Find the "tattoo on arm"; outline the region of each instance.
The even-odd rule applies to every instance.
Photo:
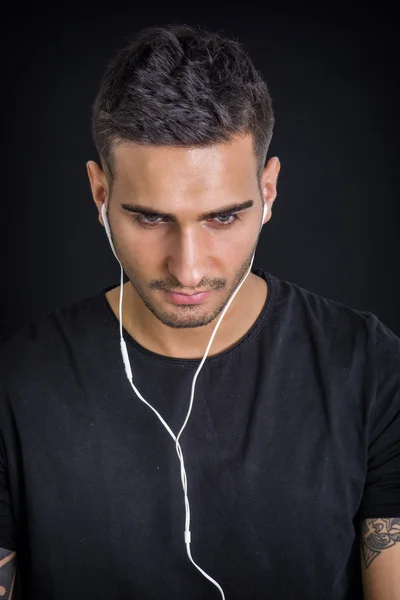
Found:
[[[361,533],[361,545],[365,566],[368,568],[376,557],[384,550],[393,546],[400,541],[400,518],[371,518],[362,520]]]
[[[11,600],[13,592],[15,578],[16,564],[16,552],[1,548],[0,549],[0,597],[6,600]]]

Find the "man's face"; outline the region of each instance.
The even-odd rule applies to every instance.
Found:
[[[114,148],[115,170],[112,194],[108,204],[108,215],[114,246],[128,278],[144,304],[159,321],[172,328],[195,328],[209,324],[217,317],[246,273],[256,246],[261,225],[263,203],[251,136],[237,138],[229,144],[220,144],[202,148],[188,148],[137,146],[124,143]],[[206,291],[210,293],[202,297],[186,300],[170,293],[193,294]],[[223,207],[253,202],[253,205],[238,212]],[[147,214],[139,213],[139,207],[152,211]]]

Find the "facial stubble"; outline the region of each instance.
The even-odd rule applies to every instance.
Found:
[[[155,291],[172,289],[179,292],[179,288],[175,284],[169,285],[169,282],[154,280],[149,283],[147,287],[149,294],[143,287],[135,270],[125,261],[123,256],[115,245],[117,252],[125,273],[134,289],[146,307],[154,316],[158,320],[165,325],[175,329],[204,327],[214,321],[220,314],[245,275],[250,265],[258,240],[257,241],[251,253],[242,264],[240,268],[236,271],[232,284],[228,287],[226,280],[221,278],[209,279],[202,281],[199,290],[213,290],[208,300],[211,300],[214,293],[220,291],[224,292],[224,298],[218,303],[216,307],[207,309],[206,305],[177,305],[175,310],[170,311],[161,309],[152,299],[150,294]]]

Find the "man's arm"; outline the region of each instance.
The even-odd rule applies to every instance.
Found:
[[[0,547],[0,597],[6,600],[11,600],[12,598],[14,586],[16,567],[16,552],[5,549]]]
[[[363,520],[361,524],[361,564],[364,595],[365,600],[400,600],[400,517],[395,518],[368,518]]]

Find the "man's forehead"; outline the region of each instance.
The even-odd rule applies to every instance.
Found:
[[[227,176],[231,177],[236,173],[247,169],[251,171],[255,166],[255,159],[253,147],[253,141],[251,136],[240,136],[235,138],[228,142],[199,147],[139,145],[123,141],[113,149],[115,174],[127,177],[155,177],[170,176],[188,179],[193,178],[202,178],[207,174],[207,179]]]

